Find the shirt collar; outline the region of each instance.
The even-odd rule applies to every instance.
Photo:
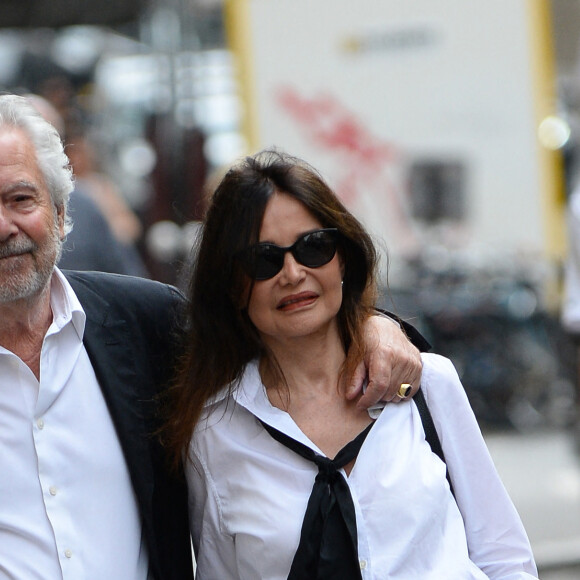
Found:
[[[53,321],[49,329],[48,334],[55,333],[59,331],[67,324],[71,321],[80,340],[83,339],[86,321],[86,315],[82,307],[80,302],[66,278],[59,269],[55,267],[51,282],[51,294],[50,301],[53,314]]]
[[[247,364],[240,379],[232,384],[225,387],[207,400],[204,406],[207,409],[225,400],[230,396],[237,403],[261,419],[266,420],[265,416],[276,414],[281,411],[272,406],[267,396],[264,385],[262,383],[257,358]]]
[[[318,453],[322,453],[306,436],[299,428],[288,413],[272,405],[269,400],[259,372],[259,361],[256,359],[248,363],[237,387],[233,389],[232,396],[233,400],[260,420],[291,436],[298,441],[315,449]],[[222,391],[216,401],[224,398],[227,391]]]
[[[238,386],[234,390],[232,395],[234,400],[239,404],[253,411],[255,407],[261,407],[267,399],[264,386],[262,383],[259,368],[258,360],[256,359],[247,364]],[[270,405],[268,401],[268,406]]]

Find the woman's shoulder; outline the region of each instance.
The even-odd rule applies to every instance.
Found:
[[[432,381],[438,378],[453,377],[457,376],[457,371],[452,361],[448,358],[438,354],[432,353],[421,353],[422,363],[423,363],[422,380]]]
[[[448,406],[457,404],[458,402],[465,403],[467,398],[457,370],[451,360],[443,356],[432,353],[424,353],[421,355],[423,364],[421,384],[421,389],[424,394],[428,404],[437,403]]]
[[[253,392],[257,390],[255,365],[253,361],[247,365],[239,379],[224,387],[210,399],[206,402],[199,421],[195,430],[196,440],[218,437],[226,433],[242,432],[248,428],[248,422],[254,423],[253,414],[246,409],[245,399],[253,396]]]
[[[238,410],[235,401],[230,395],[228,387],[224,387],[220,392],[215,395],[212,399],[206,402],[195,429],[195,436],[197,439],[210,436],[211,432],[222,430],[228,426],[235,419]]]

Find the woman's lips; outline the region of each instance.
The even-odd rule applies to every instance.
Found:
[[[302,307],[310,304],[314,302],[318,297],[317,293],[311,292],[303,292],[296,294],[287,296],[280,300],[276,306],[277,310],[290,310]]]

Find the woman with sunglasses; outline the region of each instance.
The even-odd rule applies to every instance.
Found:
[[[191,322],[188,349],[179,377],[170,428],[175,457],[187,456],[186,468],[191,500],[191,525],[199,579],[424,579],[535,578],[535,567],[526,534],[494,468],[452,363],[435,355],[423,355],[422,388],[444,448],[453,492],[446,477],[446,466],[429,448],[415,402],[409,400],[369,411],[345,397],[345,387],[362,356],[362,324],[372,313],[376,295],[375,278],[376,254],[370,237],[313,169],[297,159],[272,151],[247,158],[229,171],[218,186],[208,212],[191,281]]]

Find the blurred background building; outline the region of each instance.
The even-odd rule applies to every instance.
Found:
[[[130,261],[129,272],[180,285],[208,192],[224,168],[241,155],[273,144],[303,157],[320,169],[349,207],[364,221],[385,251],[381,305],[412,321],[457,367],[476,413],[488,437],[508,433],[529,438],[555,433],[574,445],[578,403],[576,347],[560,325],[564,263],[567,253],[565,208],[580,171],[580,0],[488,0],[474,5],[463,0],[416,0],[412,3],[327,0],[74,0],[0,0],[0,89],[42,96],[62,117],[61,131],[77,175],[79,194],[91,198]],[[580,513],[580,478],[571,483],[572,513]],[[104,234],[86,234],[82,225],[84,242],[104,240]],[[580,525],[565,534],[580,539]]]
[[[564,213],[567,193],[576,177],[580,100],[579,41],[580,3],[575,0],[494,0],[474,8],[459,0],[417,1],[411,6],[395,2],[338,3],[334,0],[280,0],[112,0],[95,5],[87,1],[26,0],[0,2],[0,85],[4,90],[41,95],[58,111],[81,196],[93,198],[132,261],[127,271],[178,284],[210,189],[221,169],[241,155],[273,144],[307,159],[321,171],[386,250],[382,305],[413,321],[459,368],[480,420],[524,429],[544,424],[568,425],[573,422],[576,372],[574,349],[558,325],[563,261],[566,253]],[[80,246],[103,237],[77,231],[77,253],[65,253],[64,265],[79,266]],[[120,271],[99,263],[92,267]]]

